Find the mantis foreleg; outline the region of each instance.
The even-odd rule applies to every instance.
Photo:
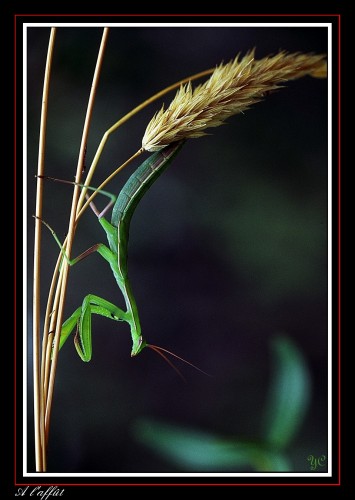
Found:
[[[128,315],[124,311],[113,304],[95,295],[89,294],[84,299],[81,307],[75,310],[73,314],[63,323],[61,332],[60,343],[60,348],[62,347],[73,330],[76,325],[77,331],[74,340],[75,347],[81,359],[86,362],[90,361],[92,354],[91,325],[91,314],[97,314],[116,321],[129,321]]]
[[[42,221],[49,229],[62,252],[69,265],[72,266],[93,253],[97,251],[110,265],[112,271],[118,285],[124,297],[127,309],[123,319],[130,324],[131,334],[133,344],[132,351],[132,355],[135,355],[143,349],[146,344],[141,335],[141,327],[136,302],[132,292],[125,268],[120,268],[117,252],[118,241],[117,228],[112,225],[102,216],[99,221],[106,233],[110,246],[113,250],[101,243],[94,245],[73,259],[69,259],[64,248],[61,244],[56,234],[49,224],[44,221]],[[81,347],[78,338],[82,339],[87,332],[91,332],[91,314],[85,315],[87,307],[89,314],[90,303],[84,307],[85,298],[82,306],[72,314],[76,319],[80,318],[79,327],[78,326],[79,337],[75,337],[74,342],[79,355],[83,360],[88,361],[91,357],[91,351],[89,359],[83,359],[88,357],[84,352],[87,345],[91,344],[91,339]],[[63,343],[74,328],[75,323],[73,316],[67,321],[72,320],[67,324],[71,325],[74,322]],[[110,306],[116,307],[103,299],[96,298]],[[61,335],[63,335],[63,329]]]

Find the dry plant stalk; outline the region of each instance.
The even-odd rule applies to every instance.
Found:
[[[35,397],[36,469],[39,472],[46,471],[46,452],[50,417],[59,346],[59,342],[69,269],[66,260],[63,263],[57,283],[55,302],[58,307],[52,317],[48,306],[46,313],[42,345],[41,375],[39,372],[39,351],[34,362],[34,376],[39,388],[40,412],[36,411],[38,404]],[[94,100],[108,34],[108,28],[104,28],[87,110],[82,137],[76,174],[75,181],[79,184],[84,158],[84,152],[91,120]],[[68,233],[66,244],[66,253],[70,255],[76,227],[76,213],[79,197],[80,187],[75,184]],[[37,170],[43,175],[43,169],[44,153],[41,148],[41,143],[44,143],[44,133],[41,126],[40,154],[39,154],[42,167]],[[47,332],[49,323],[55,329],[53,359],[50,364],[50,355],[53,335]],[[49,297],[53,297],[53,291],[53,279]],[[40,219],[36,218],[36,226],[40,227]],[[58,262],[55,272],[56,276],[60,267]],[[53,51],[53,40],[50,44],[50,51]],[[39,250],[39,244],[35,250],[35,257]],[[38,280],[39,271],[37,272],[34,278]],[[51,41],[54,37],[52,28],[51,35]],[[36,210],[36,214],[39,218],[41,214]],[[46,77],[49,73],[49,69],[46,69]],[[44,112],[47,116],[47,105]],[[48,88],[47,92],[46,105],[48,98]],[[38,428],[40,431],[38,438]]]
[[[38,472],[46,469],[46,457],[43,444],[44,440],[44,404],[40,368],[40,281],[41,259],[41,233],[42,227],[40,220],[42,215],[43,195],[43,180],[40,176],[44,174],[44,164],[46,137],[49,85],[53,56],[53,52],[56,33],[56,28],[51,28],[47,54],[43,91],[39,140],[39,149],[37,175],[36,210],[35,228],[34,251],[33,292],[33,372],[34,394],[34,411],[35,445],[36,469]]]
[[[244,112],[253,104],[262,100],[266,92],[278,89],[281,83],[308,75],[320,78],[326,78],[327,67],[324,55],[302,54],[298,53],[288,54],[283,51],[273,56],[269,56],[259,60],[254,60],[254,49],[239,60],[239,55],[229,63],[217,66],[209,79],[204,83],[193,89],[190,82],[181,86],[168,109],[164,110],[164,105],[156,114],[147,126],[142,142],[143,148],[147,151],[157,151],[174,142],[205,135],[204,129],[221,125],[229,116]]]

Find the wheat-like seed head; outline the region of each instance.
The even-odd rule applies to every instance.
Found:
[[[173,142],[205,135],[204,130],[210,127],[216,127],[220,125],[230,116],[243,112],[253,104],[262,100],[266,92],[280,88],[280,83],[307,75],[319,78],[325,78],[327,73],[327,65],[324,55],[304,54],[298,53],[288,54],[283,51],[273,56],[268,56],[259,60],[254,60],[254,49],[239,60],[239,55],[229,63],[218,65],[207,81],[193,89],[190,82],[181,86],[168,109],[164,110],[164,105],[155,115],[147,126],[142,142],[143,148],[148,151],[158,151]]]

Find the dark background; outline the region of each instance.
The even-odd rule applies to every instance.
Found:
[[[188,141],[175,161],[144,197],[132,219],[129,254],[129,272],[140,313],[143,333],[149,342],[171,349],[215,376],[210,379],[182,365],[187,385],[155,354],[148,350],[131,360],[129,327],[97,316],[93,318],[93,359],[89,365],[81,362],[70,339],[60,353],[55,390],[49,448],[49,470],[60,472],[179,472],[176,467],[140,444],[132,432],[137,419],[145,417],[226,437],[256,438],[260,430],[260,414],[266,398],[271,372],[270,338],[281,333],[291,338],[302,352],[311,371],[312,393],[310,409],[288,454],[296,471],[309,471],[308,454],[321,455],[327,453],[327,81],[308,77],[290,83],[245,113],[229,119],[227,125],[211,130],[211,136]],[[126,112],[167,85],[256,47],[257,59],[280,50],[325,53],[328,49],[326,28],[201,28],[124,28],[111,28],[94,111],[87,153],[88,167],[104,132]],[[70,180],[74,177],[87,101],[102,28],[59,28],[57,35],[50,92],[46,157],[46,174]],[[28,188],[29,276],[31,284],[33,223],[40,109],[49,28],[28,28]],[[80,305],[86,293],[94,293],[123,307],[123,299],[106,262],[96,254],[71,269],[65,319]],[[146,125],[163,101],[168,105],[174,93],[135,116],[109,139],[92,184],[96,185],[139,148]],[[72,188],[47,182],[43,215],[63,241],[67,230]],[[106,236],[89,210],[79,225],[74,246],[74,256]],[[43,231],[43,298],[45,298],[58,250],[49,232]],[[28,468],[34,471],[32,389],[29,385]],[[113,181],[109,188],[115,194],[139,164],[138,160]],[[32,384],[31,361],[28,380]]]

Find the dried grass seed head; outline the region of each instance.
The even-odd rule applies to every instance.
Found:
[[[228,63],[217,66],[207,81],[193,88],[190,82],[180,87],[174,99],[166,110],[162,107],[155,115],[147,126],[142,142],[143,148],[148,151],[158,151],[173,142],[198,137],[205,135],[204,129],[220,126],[228,117],[245,111],[252,105],[262,100],[266,92],[280,88],[282,83],[308,75],[319,78],[325,78],[327,73],[327,65],[324,55],[305,54],[297,53],[289,54],[283,51],[273,56],[268,56],[259,60],[254,60],[254,49],[240,59],[239,55],[233,60]]]

